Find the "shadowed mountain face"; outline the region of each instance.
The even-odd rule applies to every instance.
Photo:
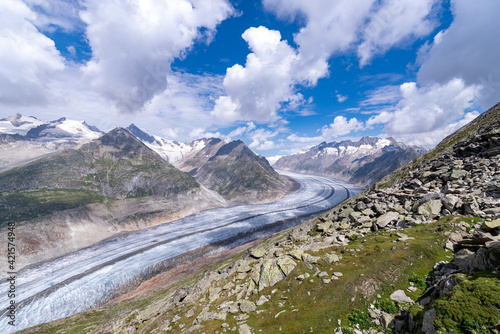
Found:
[[[391,138],[383,139],[372,137],[364,137],[356,142],[348,141],[328,143],[324,142],[312,148],[306,152],[283,157],[278,160],[273,167],[304,173],[309,173],[330,176],[344,180],[364,186],[374,183],[419,155],[426,151],[422,147],[407,146],[398,142]]]
[[[265,158],[258,156],[253,152],[241,141],[234,141],[227,144],[220,140],[216,139],[211,139],[207,146],[199,152],[194,157],[183,162],[180,168],[190,174],[198,181],[207,187],[217,192],[228,200],[250,202],[261,202],[272,198],[276,198],[283,195],[291,186],[289,181],[281,177],[269,164]]]

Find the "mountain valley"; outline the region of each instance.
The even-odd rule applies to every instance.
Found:
[[[22,331],[26,333],[58,331],[67,332],[115,333],[120,332],[151,333],[161,332],[178,333],[255,333],[263,331],[270,333],[378,333],[382,332],[411,333],[434,333],[451,330],[456,333],[497,333],[500,322],[500,182],[499,178],[500,108],[498,104],[444,140],[435,148],[395,171],[364,191],[323,214],[288,230],[277,234],[222,262],[203,268],[193,275],[166,286],[150,284],[149,288],[127,299],[70,317]]]
[[[127,129],[117,128],[105,134],[84,122],[62,118],[49,123],[17,114],[0,121],[0,211],[1,231],[6,231],[7,222],[16,223],[20,237],[18,246],[21,256],[17,257],[19,268],[60,256],[88,246],[122,232],[137,230],[178,219],[208,209],[252,203],[266,203],[279,199],[296,187],[291,180],[276,173],[264,158],[256,156],[243,142],[226,143],[218,139],[202,139],[185,144],[149,135],[133,125]]]

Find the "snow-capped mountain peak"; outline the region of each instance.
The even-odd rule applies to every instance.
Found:
[[[355,142],[349,140],[338,142],[322,143],[309,149],[307,152],[282,157],[273,165],[277,168],[299,172],[320,174],[334,177],[361,184],[366,185],[378,180],[380,177],[397,168],[425,151],[425,149],[418,147],[409,147],[391,138],[364,137]]]
[[[48,122],[41,121],[36,118],[31,116],[27,117],[17,113],[15,115],[1,119],[0,120],[0,133],[9,134],[13,134],[26,135],[29,130],[36,127],[40,125],[46,124]]]
[[[65,140],[75,142],[91,140],[99,138],[103,133],[96,128],[85,123],[84,121],[70,120],[64,117],[52,122],[41,121],[36,118],[31,116],[28,117],[17,114],[0,120],[0,133],[7,134],[16,134],[27,137],[32,140],[51,141],[58,141]]]
[[[141,129],[132,123],[127,129],[129,131],[151,149],[160,155],[165,160],[172,163],[187,159],[203,149],[207,144],[207,140],[203,139],[185,143],[181,143],[174,140],[168,140],[155,135],[151,134],[146,131]]]
[[[84,121],[70,120],[64,117],[58,120],[42,124],[29,130],[26,134],[27,137],[31,139],[36,139],[44,141],[73,141],[78,142],[96,139],[104,134],[94,127],[88,126]]]

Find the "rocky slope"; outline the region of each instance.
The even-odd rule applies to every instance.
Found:
[[[130,299],[23,331],[30,332],[56,330],[75,333],[156,333],[160,332],[177,333],[278,333],[371,333],[386,332],[409,333],[435,333],[449,329],[457,333],[496,333],[500,328],[500,108],[499,104],[444,140],[440,145],[401,168],[363,192],[326,213],[292,229],[274,236],[245,252],[167,287],[143,288],[141,293],[128,295]]]
[[[76,149],[68,149],[43,157],[25,165],[11,169],[0,174],[0,218],[2,230],[6,228],[7,221],[18,223],[19,241],[18,248],[22,255],[20,261],[28,263],[47,258],[91,244],[123,230],[135,229],[174,219],[203,209],[226,205],[221,197],[206,189],[188,175],[180,171],[167,162],[124,129],[118,128],[101,137]]]
[[[394,140],[393,138],[382,139],[374,137],[363,137],[358,142],[347,141],[326,143],[326,141],[312,148],[305,152],[282,157],[273,165],[276,168],[299,172],[330,176],[357,184],[365,186],[372,184],[424,152],[424,148],[412,146],[407,146]]]
[[[215,191],[224,197],[228,201],[248,203],[256,203],[267,202],[281,197],[292,188],[292,182],[278,174],[270,165],[264,157],[258,156],[253,152],[240,140],[226,143],[218,139],[210,139],[205,147],[194,156],[184,161],[179,165],[180,169],[185,171],[206,187]]]

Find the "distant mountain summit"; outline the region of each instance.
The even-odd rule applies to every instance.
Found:
[[[228,143],[212,138],[205,148],[200,151],[192,158],[184,162],[180,168],[210,189],[214,190],[228,200],[250,202],[254,203],[267,201],[271,198],[277,198],[283,196],[291,186],[291,182],[277,173],[270,165],[266,159],[257,155],[246,146],[243,142],[239,140]]]
[[[207,143],[207,140],[203,139],[187,143],[183,143],[173,140],[168,140],[155,135],[150,134],[146,131],[141,129],[135,125],[132,124],[127,127],[127,130],[143,142],[147,146],[159,154],[162,158],[171,163],[175,163],[182,160],[185,160],[194,155],[199,151],[204,148]]]
[[[29,130],[43,124],[46,124],[46,122],[41,121],[36,118],[32,116],[26,117],[18,113],[14,115],[1,119],[0,120],[0,133],[7,134],[11,134],[26,135]]]
[[[0,119],[0,134],[5,134],[12,135],[17,134],[23,136],[28,139],[35,140],[35,139],[47,141],[67,140],[71,141],[92,140],[98,138],[104,134],[94,126],[90,126],[84,121],[70,120],[64,117],[54,121],[48,122],[42,121],[32,116],[27,117],[17,113],[17,114],[6,118]]]
[[[277,160],[274,166],[276,168],[304,173],[309,173],[330,176],[365,186],[377,181],[414,158],[425,152],[424,147],[408,146],[391,138],[364,137],[355,142],[350,140],[339,142],[322,143],[313,147],[306,152],[285,156]]]
[[[105,134],[94,126],[89,125],[84,121],[71,120],[64,117],[54,121],[46,122],[31,116],[27,117],[17,113],[17,114],[6,118],[0,119],[0,172],[7,169],[24,164],[45,155],[49,154],[82,144],[98,138]]]

